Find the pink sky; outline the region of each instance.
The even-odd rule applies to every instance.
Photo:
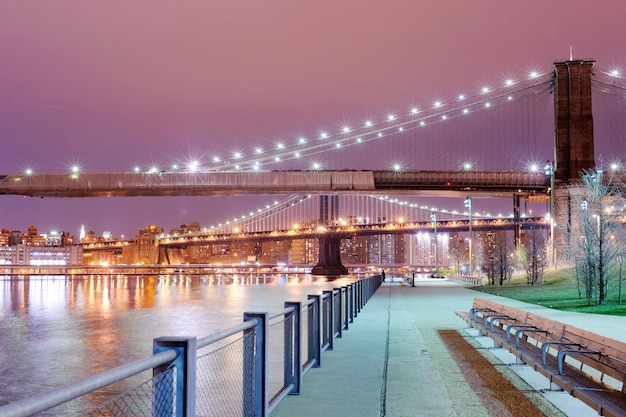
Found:
[[[592,58],[605,70],[624,63],[625,1],[535,0],[521,2],[496,0],[405,1],[381,0],[254,1],[68,0],[42,1],[0,1],[0,173],[16,173],[31,165],[39,172],[63,172],[70,163],[79,162],[91,171],[121,171],[137,163],[145,164],[269,141],[369,114],[378,114],[422,100],[477,87],[482,83],[526,72],[533,67],[548,72],[553,61],[568,59],[571,44],[575,59]],[[23,230],[33,223],[42,231],[65,230],[77,235],[81,224],[95,231],[130,235],[150,222],[169,228],[192,219],[205,224],[223,219],[222,208],[250,204],[250,198],[63,199],[28,199],[4,195],[0,199],[0,227]],[[257,196],[252,204],[267,200]]]

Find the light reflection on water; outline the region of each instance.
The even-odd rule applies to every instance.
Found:
[[[308,294],[321,294],[323,290],[336,288],[354,281],[354,277],[331,279],[306,275],[262,274],[258,275],[154,276],[125,276],[119,275],[75,277],[48,277],[0,276],[0,372],[3,382],[0,392],[0,406],[83,378],[128,362],[149,356],[152,352],[152,339],[162,336],[206,336],[242,322],[244,311],[280,311],[285,301],[305,301]]]

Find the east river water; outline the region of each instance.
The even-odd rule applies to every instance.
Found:
[[[129,276],[121,275],[70,277],[0,276],[0,378],[0,406],[5,404],[67,384],[108,369],[152,355],[152,339],[162,336],[206,336],[242,322],[244,311],[264,311],[275,312],[281,310],[285,301],[305,301],[308,294],[315,294],[353,282],[356,277],[346,277],[333,280],[307,275],[263,274],[245,275],[163,276]]]

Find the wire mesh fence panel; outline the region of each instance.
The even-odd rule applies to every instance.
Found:
[[[216,349],[198,356],[197,360],[196,407],[196,413],[197,417],[206,416],[244,416],[253,415],[253,408],[246,410],[246,405],[254,403],[253,399],[244,398],[244,375],[254,375],[253,358],[244,358],[244,352],[248,352],[253,354],[253,350],[249,351],[245,349],[245,345],[254,343],[255,337],[254,332],[250,332]]]
[[[309,326],[310,322],[309,319],[309,311],[312,311],[312,306],[308,304],[303,310],[300,315],[301,325],[301,346],[302,350],[301,357],[302,362],[300,365],[302,368],[306,368],[309,358]]]
[[[333,319],[334,323],[334,332],[338,335],[342,326],[342,302],[341,298],[342,294],[340,290],[333,292],[334,308],[334,315]]]
[[[268,356],[269,360],[268,368],[269,382],[268,380],[269,397],[271,398],[281,391],[284,385],[285,358],[285,343],[289,342],[285,338],[284,327],[287,323],[282,318],[273,323],[270,323],[269,330],[269,352]]]
[[[176,371],[174,367],[170,367],[164,372],[153,378],[111,399],[85,412],[78,415],[82,417],[131,417],[140,416],[151,417],[156,415],[160,416],[175,415],[176,411],[175,407],[176,387],[175,381]]]
[[[326,349],[330,342],[330,333],[331,329],[330,324],[331,324],[330,317],[330,304],[333,300],[329,297],[324,297],[322,303],[322,346]]]
[[[295,350],[296,345],[295,338],[296,336],[294,327],[295,323],[294,313],[285,316],[283,330],[284,337],[283,350],[283,367],[282,390],[294,382],[294,378],[295,368],[300,364],[296,362],[297,358]]]
[[[308,306],[306,317],[307,315],[307,346],[306,365],[311,365],[313,360],[315,359],[315,355],[316,349],[315,345],[316,341],[315,333],[316,329],[315,322],[316,319],[315,314],[315,308],[313,304]]]

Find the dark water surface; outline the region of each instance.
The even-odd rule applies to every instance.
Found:
[[[204,337],[242,322],[244,311],[280,311],[285,301],[305,301],[308,294],[315,294],[353,282],[355,277],[332,279],[307,275],[262,274],[256,275],[158,276],[128,276],[122,275],[75,277],[50,277],[0,276],[0,373],[2,380],[0,387],[0,406],[5,404],[67,384],[102,371],[152,355],[152,339],[162,336],[191,336]]]

